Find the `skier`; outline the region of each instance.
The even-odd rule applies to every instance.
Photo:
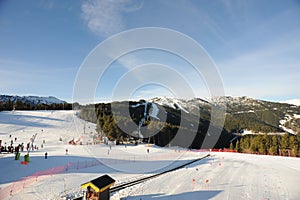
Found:
[[[89,199],[93,199],[94,195],[94,194],[91,190],[91,186],[88,186],[87,188],[86,195],[86,199],[89,200]]]
[[[18,154],[20,149],[20,145],[19,145],[15,147],[15,153]]]
[[[66,155],[68,155],[68,149],[66,149]]]
[[[45,155],[45,159],[47,159],[48,153],[46,151]]]

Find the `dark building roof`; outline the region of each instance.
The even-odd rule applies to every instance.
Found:
[[[98,192],[101,192],[112,186],[115,182],[115,180],[109,176],[108,175],[104,175],[100,177],[99,177],[88,182],[81,185],[84,188],[88,187],[86,186],[91,186],[92,188]]]
[[[111,184],[115,182],[115,180],[109,176],[108,175],[104,175],[104,176],[99,177],[96,179],[89,181],[92,183],[100,189],[101,188],[106,187],[106,186]]]

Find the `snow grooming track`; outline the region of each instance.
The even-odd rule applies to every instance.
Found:
[[[195,159],[182,165],[176,167],[172,169],[167,170],[163,172],[161,172],[157,174],[142,178],[119,185],[114,187],[109,190],[110,194],[111,194],[118,191],[126,188],[129,187],[139,184],[146,181],[157,177],[170,172],[175,171],[184,167],[211,156],[212,155],[208,154],[207,155],[200,158]],[[79,198],[84,197],[82,196],[78,197],[76,197],[76,199]]]
[[[126,188],[129,187],[139,184],[146,181],[157,177],[170,172],[175,171],[189,165],[206,158],[211,156],[212,155],[208,154],[206,156],[199,158],[196,159],[184,164],[169,170],[167,170],[163,172],[153,175],[136,180],[126,183],[116,186],[110,189],[110,193],[112,194],[113,193]]]

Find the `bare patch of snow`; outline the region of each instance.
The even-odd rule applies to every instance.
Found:
[[[155,118],[159,120],[159,118],[157,116],[159,112],[159,108],[158,107],[155,103],[151,103],[151,107],[149,113],[150,117],[151,117]]]

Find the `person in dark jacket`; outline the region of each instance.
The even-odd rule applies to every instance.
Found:
[[[91,190],[91,186],[89,186],[87,187],[86,196],[86,200],[90,200],[94,198],[94,194]]]

